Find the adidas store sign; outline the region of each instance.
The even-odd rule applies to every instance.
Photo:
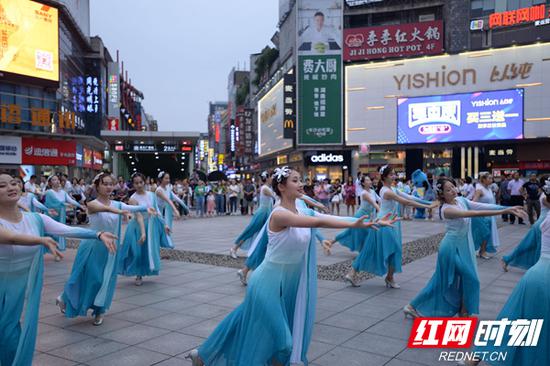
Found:
[[[308,165],[349,165],[351,157],[349,151],[331,152],[321,152],[312,152],[306,153],[306,161]]]
[[[344,159],[343,155],[328,154],[324,153],[320,155],[315,155],[311,156],[311,162],[316,163],[340,163],[344,161]]]

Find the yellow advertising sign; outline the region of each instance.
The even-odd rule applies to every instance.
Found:
[[[59,81],[58,9],[53,7],[29,0],[0,0],[0,71],[55,81]]]

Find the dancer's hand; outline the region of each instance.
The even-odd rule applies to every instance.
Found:
[[[98,239],[103,242],[103,243],[110,253],[115,253],[116,251],[116,244],[115,242],[117,238],[117,236],[109,232],[103,232],[99,235]]]
[[[141,234],[141,235],[138,241],[138,244],[142,245],[145,241],[146,240],[146,236],[145,234]]]
[[[172,234],[171,233],[171,229],[167,226],[165,226],[165,233],[168,235]]]
[[[367,221],[369,217],[368,215],[364,215],[356,220],[351,227],[356,228],[361,228],[366,229],[370,228],[376,230],[377,230],[376,225],[375,227],[375,222],[371,221]]]
[[[526,221],[528,220],[528,216],[525,210],[522,206],[515,206],[504,210],[504,213],[509,214],[511,214],[517,217]]]
[[[325,214],[329,214],[330,212],[329,208],[323,205],[321,210],[323,210],[321,211]]]
[[[393,224],[401,219],[396,215],[392,215],[391,213],[389,214],[388,214],[382,218],[377,220],[376,223],[379,226],[393,227]]]
[[[178,210],[174,210],[173,212],[174,214],[174,218],[177,220],[181,218],[181,216]]]
[[[323,250],[325,255],[329,256],[330,254],[331,256],[331,249],[333,241],[329,240],[323,240],[322,243]]]
[[[52,216],[58,216],[58,212],[54,209],[49,209],[48,212],[49,215]]]
[[[147,209],[148,214],[152,216],[158,216],[158,211],[155,209],[151,207]]]
[[[62,252],[60,252],[58,248],[58,244],[55,240],[50,237],[42,237],[41,240],[41,244],[47,248],[51,253],[55,257],[63,258],[63,256]]]
[[[438,200],[434,201],[429,205],[430,210],[431,209],[434,209],[439,207],[440,205],[440,201]]]

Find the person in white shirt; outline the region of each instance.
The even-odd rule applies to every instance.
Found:
[[[25,183],[24,188],[25,188],[25,192],[29,192],[35,194],[37,193],[36,180],[37,179],[36,175],[32,175],[29,180]]]
[[[462,196],[469,200],[472,200],[474,196],[475,192],[475,188],[472,182],[472,178],[468,176],[468,177],[465,178],[465,183],[462,187],[462,193],[461,191]]]
[[[230,214],[238,213],[237,212],[237,207],[238,197],[240,193],[240,188],[239,186],[234,179],[232,179],[228,188],[229,206],[230,210]]]
[[[515,172],[513,176],[513,179],[508,182],[507,189],[510,194],[510,206],[524,206],[524,198],[522,194],[522,188],[525,182],[521,179],[519,173]],[[518,217],[518,222],[521,226],[525,224],[522,218]],[[510,219],[510,224],[514,224],[515,220],[514,215]]]
[[[333,26],[325,26],[325,16],[323,12],[317,11],[314,15],[314,25],[306,28],[300,38],[302,42],[300,46],[300,50],[313,52],[317,54],[323,54],[340,49],[337,33]]]
[[[362,183],[362,174],[363,173],[359,172],[357,173],[357,177],[355,181],[355,194],[357,198],[357,205],[360,205],[361,203],[361,197],[363,190]]]

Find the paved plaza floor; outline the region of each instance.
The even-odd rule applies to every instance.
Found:
[[[47,257],[45,268],[45,277],[40,314],[39,332],[34,365],[115,365],[119,366],[160,365],[191,365],[183,357],[190,350],[201,344],[223,317],[240,303],[245,293],[232,268],[165,260],[160,276],[145,279],[143,286],[135,287],[133,278],[119,277],[114,302],[102,326],[96,327],[91,324],[92,318],[65,319],[55,305],[55,298],[61,291],[70,271],[76,250],[68,249],[65,260],[58,263]],[[440,351],[427,349],[407,349],[406,345],[412,321],[404,318],[401,310],[427,282],[434,270],[437,255],[433,254],[405,265],[396,278],[402,289],[385,289],[382,277],[363,281],[360,288],[350,288],[344,282],[319,280],[319,286],[315,328],[309,352],[311,366],[428,365],[443,365],[437,359]],[[480,319],[494,319],[523,272],[513,268],[507,274],[502,271],[498,259],[522,238],[529,226],[505,225],[500,230],[502,246],[496,258],[489,260],[478,259],[481,288]],[[232,241],[250,218],[237,216],[206,219],[193,219],[175,222],[174,241],[178,249],[226,254]],[[403,222],[404,243],[444,231],[442,224],[437,222]],[[336,248],[332,257],[319,256],[320,260],[333,261],[350,259],[354,256],[349,251]],[[332,237],[334,232],[326,231],[327,237]]]

